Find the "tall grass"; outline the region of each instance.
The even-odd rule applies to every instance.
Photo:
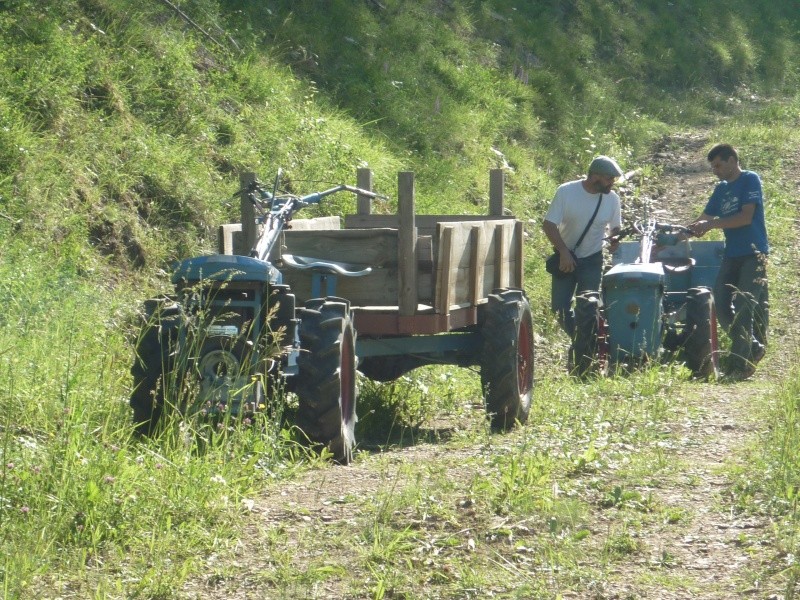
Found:
[[[175,588],[239,527],[236,520],[248,518],[248,498],[264,480],[282,477],[300,464],[301,452],[288,461],[296,447],[267,421],[247,429],[221,428],[211,443],[200,447],[185,426],[181,434],[143,441],[133,436],[128,404],[131,324],[128,316],[133,292],[123,284],[103,292],[80,278],[47,269],[38,257],[11,250],[0,264],[0,293],[4,300],[0,385],[4,391],[0,421],[0,524],[3,561],[0,567],[7,597],[35,597],[42,591],[69,585],[80,595],[119,593],[119,581],[135,577],[129,593],[153,598]],[[64,581],[60,574],[75,572]],[[104,571],[107,563],[114,573]]]

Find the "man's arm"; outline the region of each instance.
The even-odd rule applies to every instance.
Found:
[[[707,232],[712,229],[732,229],[747,226],[751,224],[755,213],[756,203],[743,204],[741,212],[725,217],[716,217],[703,213],[696,221],[688,226],[696,236],[701,237]]]
[[[559,254],[560,259],[559,270],[566,272],[572,272],[576,266],[575,262],[569,249],[563,240],[556,224],[548,220],[544,220],[542,226],[544,232],[548,239]]]
[[[616,235],[620,233],[621,229],[620,227],[613,227],[609,236],[611,239],[608,246],[608,250],[612,253],[616,251],[620,244],[620,240],[615,237]]]

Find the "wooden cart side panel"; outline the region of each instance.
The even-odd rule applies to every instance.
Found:
[[[366,266],[380,267],[396,264],[398,254],[398,236],[396,230],[386,229],[360,230],[292,230],[284,231],[280,253],[312,257]]]
[[[417,228],[420,235],[435,235],[439,223],[482,222],[489,220],[502,220],[515,221],[514,217],[508,216],[488,217],[484,215],[416,215],[415,219]],[[344,220],[344,229],[391,228],[399,228],[399,215],[368,214],[370,215],[345,215]]]
[[[245,248],[243,232],[243,228],[241,223],[222,224],[218,230],[218,252],[221,254],[234,255],[249,255],[250,248]],[[309,219],[295,219],[291,221],[290,230],[336,230],[341,229],[341,218],[338,216],[328,216]]]
[[[372,267],[372,273],[362,277],[336,277],[336,295],[349,299],[354,306],[371,307],[385,306],[397,308],[399,304],[399,281],[398,260],[399,244],[398,231],[390,229],[368,230],[337,230],[315,231],[290,230],[285,232],[283,253],[347,263],[361,267]],[[432,243],[430,236],[417,237],[416,247],[418,295],[421,303],[429,304],[433,302],[433,283],[432,278],[433,266]],[[312,273],[305,271],[282,267],[284,282],[290,285],[299,302],[304,302],[312,297],[311,291]]]
[[[319,217],[307,219],[292,219],[286,231],[315,230],[337,230],[341,229],[341,218],[338,216],[326,216],[322,217]]]
[[[514,220],[484,220],[479,222],[441,223],[434,241],[434,254],[436,258],[436,285],[434,306],[437,314],[448,314],[453,307],[475,306],[480,303],[497,287],[521,287],[521,250],[522,230]]]

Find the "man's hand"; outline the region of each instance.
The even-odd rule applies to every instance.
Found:
[[[699,220],[690,224],[688,227],[696,237],[702,237],[706,233],[713,228],[712,220]]]
[[[563,272],[571,273],[575,270],[577,266],[576,261],[573,259],[572,252],[559,252],[559,269]]]

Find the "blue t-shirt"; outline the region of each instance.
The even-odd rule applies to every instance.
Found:
[[[731,258],[751,255],[757,252],[768,254],[769,249],[764,214],[762,188],[760,178],[756,173],[749,171],[742,171],[741,175],[732,182],[722,181],[715,188],[708,202],[704,211],[708,215],[721,218],[731,216],[740,212],[745,204],[756,204],[751,224],[736,228],[727,228],[723,230],[725,239],[725,256]]]

